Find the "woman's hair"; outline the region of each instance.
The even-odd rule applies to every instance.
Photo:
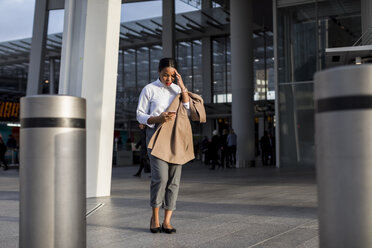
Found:
[[[168,67],[172,67],[176,69],[177,69],[177,63],[175,59],[171,58],[163,58],[159,61],[158,72],[161,72],[164,68]]]

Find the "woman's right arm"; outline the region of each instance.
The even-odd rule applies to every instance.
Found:
[[[165,122],[173,120],[176,116],[175,112],[164,112],[157,116],[153,116],[148,119],[147,118],[147,123],[150,124],[162,123]]]
[[[140,95],[136,112],[137,117],[137,121],[141,124],[143,124],[148,126],[151,128],[152,128],[156,125],[148,123],[148,119],[151,118],[151,115],[149,115],[150,111],[150,106],[151,102],[150,101],[150,95],[151,95],[148,89],[149,88],[144,87],[142,90]]]
[[[166,122],[174,119],[176,115],[174,112],[164,112],[162,113],[158,116],[152,116],[149,114],[150,110],[150,95],[149,89],[145,87],[142,91],[140,95],[137,110],[137,119],[139,123],[144,124],[152,128],[156,125],[154,124]]]

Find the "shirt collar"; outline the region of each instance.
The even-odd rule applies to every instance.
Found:
[[[160,80],[159,77],[155,82],[156,86],[163,88],[176,90],[176,89],[178,86],[172,83],[169,87],[164,85]]]
[[[161,87],[167,87],[160,81],[159,77],[155,82],[156,86]]]

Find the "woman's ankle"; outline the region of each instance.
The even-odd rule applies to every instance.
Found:
[[[165,222],[162,223],[163,227],[170,229],[171,227],[172,229],[172,226],[170,222],[167,223]]]
[[[160,226],[159,220],[157,220],[153,217],[155,216],[152,216],[151,219],[152,226],[155,228]]]

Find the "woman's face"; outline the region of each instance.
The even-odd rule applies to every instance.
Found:
[[[166,67],[159,72],[159,77],[161,82],[166,86],[170,86],[175,79],[175,71],[176,69],[172,67]]]

